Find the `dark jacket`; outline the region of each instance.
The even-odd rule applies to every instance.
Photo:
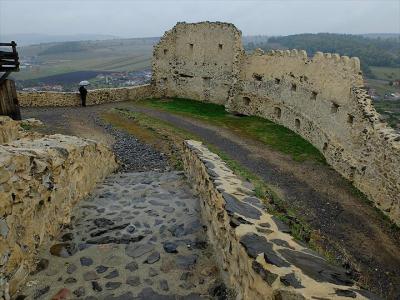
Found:
[[[86,96],[87,94],[87,90],[84,86],[80,86],[79,91],[82,96]]]

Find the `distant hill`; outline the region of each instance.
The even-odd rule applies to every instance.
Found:
[[[400,33],[369,33],[365,34],[360,34],[363,36],[369,38],[377,38],[386,39],[395,38],[399,39],[400,37]]]
[[[0,38],[0,42],[9,42],[13,40],[17,42],[18,46],[24,46],[43,43],[49,43],[60,42],[73,41],[96,40],[102,40],[115,39],[120,38],[112,35],[92,34],[87,34],[65,35],[51,35],[30,33],[28,34],[18,34],[2,35]]]

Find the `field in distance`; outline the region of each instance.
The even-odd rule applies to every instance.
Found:
[[[55,75],[79,71],[110,71],[117,72],[143,70],[150,67],[153,45],[157,43],[160,38],[135,38],[131,39],[117,39],[97,41],[84,41],[53,43],[49,43],[19,47],[18,49],[21,62],[21,71],[12,75],[17,80],[30,80]]]

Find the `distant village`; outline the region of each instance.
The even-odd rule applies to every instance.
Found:
[[[94,72],[99,73],[95,77],[83,77],[86,71],[78,72],[74,72],[76,79],[70,77],[74,75],[68,77],[67,74],[60,75],[58,80],[56,75],[54,79],[48,78],[42,81],[38,80],[17,81],[17,89],[24,91],[45,91],[68,92],[77,91],[80,80],[88,80],[90,83],[88,89],[104,88],[109,87],[123,87],[134,86],[149,83],[151,79],[151,70],[140,70],[142,71],[120,72]],[[93,72],[86,72],[90,76]]]

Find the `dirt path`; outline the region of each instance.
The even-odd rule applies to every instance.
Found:
[[[312,229],[320,233],[322,239],[318,244],[335,255],[332,259],[344,263],[351,273],[355,266],[362,274],[352,274],[355,278],[359,277],[359,282],[375,292],[382,295],[386,298],[395,299],[400,296],[400,233],[389,225],[376,210],[356,196],[347,182],[330,167],[312,162],[298,163],[256,141],[238,136],[227,130],[215,127],[196,120],[152,109],[141,107],[131,103],[121,103],[117,106],[145,113],[151,116],[171,123],[177,127],[193,133],[222,151],[248,169],[262,178],[277,191],[283,200],[311,225]],[[27,116],[36,117],[47,122],[46,113],[40,110],[30,109],[22,112]],[[116,106],[115,104],[88,108],[84,114],[93,115]],[[80,109],[72,108],[64,112],[68,118],[80,118]],[[59,109],[52,109],[53,113],[57,114]]]

